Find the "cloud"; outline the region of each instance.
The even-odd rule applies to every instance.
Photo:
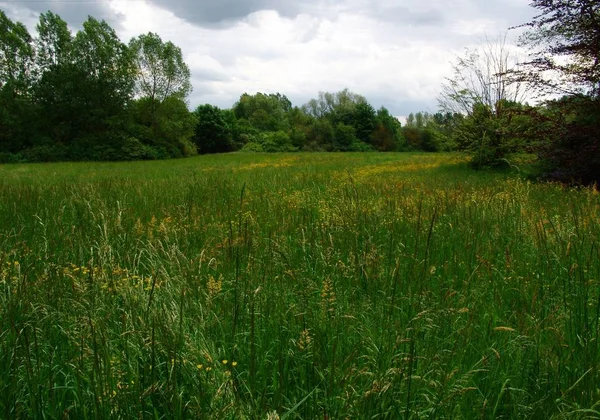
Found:
[[[0,9],[9,10],[9,17],[22,22],[30,28],[34,28],[37,23],[39,14],[51,11],[59,15],[72,28],[77,30],[82,27],[83,23],[90,15],[98,20],[104,20],[110,24],[113,28],[118,29],[122,18],[114,9],[110,7],[110,3],[105,1],[56,0],[42,1],[24,1],[0,2]],[[26,16],[25,20],[21,16]]]
[[[180,47],[191,70],[194,90],[188,100],[192,107],[205,102],[228,108],[245,92],[284,93],[298,106],[317,96],[319,91],[333,92],[346,88],[366,96],[375,107],[385,106],[395,115],[404,115],[421,110],[436,111],[436,97],[444,78],[451,75],[451,61],[467,47],[472,47],[487,35],[493,37],[510,26],[528,21],[534,13],[520,0],[453,0],[451,8],[446,0],[404,0],[400,6],[396,0],[198,0],[143,1],[111,0],[103,3],[80,2],[76,5],[55,1],[31,4],[9,3],[13,17],[32,20],[38,11],[52,9],[75,27],[79,27],[88,14],[107,19],[124,42],[142,33],[153,32]]]

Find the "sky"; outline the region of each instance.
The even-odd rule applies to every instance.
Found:
[[[401,117],[420,111],[435,112],[441,85],[452,73],[452,63],[469,48],[475,48],[483,42],[504,35],[510,27],[527,22],[536,14],[527,0],[212,0],[0,0],[0,7],[12,20],[24,23],[34,35],[40,13],[50,10],[60,15],[75,33],[89,15],[106,20],[124,42],[143,33],[155,32],[165,41],[171,41],[180,48],[191,71],[193,90],[188,99],[190,107],[208,103],[229,109],[243,93],[281,93],[287,95],[294,105],[301,106],[320,92],[336,92],[346,88],[365,97],[377,108],[384,106],[394,115]],[[518,33],[508,30],[508,43],[515,43]]]

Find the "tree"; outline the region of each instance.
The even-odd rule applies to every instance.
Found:
[[[137,72],[136,85],[136,92],[144,105],[142,109],[148,114],[144,117],[140,116],[149,125],[151,138],[141,139],[145,142],[155,143],[168,143],[174,139],[164,138],[165,128],[160,124],[170,122],[175,115],[169,115],[169,111],[173,111],[179,107],[167,106],[168,102],[184,101],[191,91],[190,72],[189,68],[184,61],[181,49],[170,42],[163,42],[159,35],[150,32],[132,39],[129,43],[129,47],[134,58]]]
[[[222,110],[215,106],[208,104],[198,106],[194,112],[197,119],[197,123],[193,139],[198,148],[199,153],[203,154],[210,153],[222,153],[232,151],[232,130],[230,125],[227,121],[228,118]]]
[[[447,78],[437,99],[440,109],[445,112],[458,113],[469,115],[473,112],[475,104],[481,104],[488,107],[496,115],[502,114],[502,100],[521,102],[524,98],[524,91],[520,83],[516,83],[509,77],[509,73],[515,69],[519,60],[506,43],[506,35],[494,40],[488,40],[476,49],[467,50],[464,56],[458,57],[457,61],[453,66],[453,77]]]
[[[311,100],[302,107],[304,113],[315,120],[310,131],[313,142],[316,141],[323,148],[327,150],[349,150],[349,146],[353,151],[357,146],[361,149],[370,148],[373,141],[373,134],[377,127],[377,114],[375,110],[368,102],[364,96],[352,92],[346,89],[336,93],[320,92],[318,98]],[[341,142],[332,141],[336,136],[332,135],[338,126],[339,137],[345,140]],[[364,143],[364,147],[356,144],[350,145],[346,143],[353,138]],[[353,135],[349,131],[346,127],[352,127]],[[326,125],[319,120],[327,120]]]
[[[121,42],[113,29],[105,22],[89,17],[73,40],[74,61],[68,73],[72,76],[71,87],[72,91],[71,104],[76,111],[73,117],[73,124],[82,147],[87,147],[96,144],[112,147],[118,145],[124,131],[126,106],[132,97],[135,81],[135,68],[133,58],[128,47]],[[99,155],[94,158],[103,158]]]
[[[35,101],[38,108],[38,124],[41,137],[46,138],[52,145],[67,142],[77,135],[73,130],[73,116],[81,112],[71,99],[79,94],[75,88],[75,80],[78,75],[84,76],[76,70],[76,58],[73,52],[73,37],[67,26],[66,22],[57,15],[50,12],[41,14],[37,27],[36,50],[36,64],[38,75],[34,90]]]
[[[507,114],[512,113],[512,108],[505,105],[518,103],[525,98],[521,83],[511,80],[510,73],[517,65],[518,59],[506,43],[506,35],[495,41],[488,41],[477,49],[468,51],[465,56],[459,58],[453,69],[454,75],[444,83],[438,101],[441,111],[452,114],[462,114],[466,116],[461,122],[464,129],[455,131],[459,137],[456,141],[460,149],[474,153],[475,157],[472,162],[477,167],[495,166],[505,164],[508,150],[513,150],[505,144],[512,141],[507,135],[508,131],[503,125],[509,118]]]
[[[163,42],[159,35],[150,32],[131,40],[129,46],[135,58],[138,74],[136,82],[136,91],[138,95],[149,98],[153,101],[161,102],[172,95],[184,100],[192,89],[190,79],[190,69],[184,61],[181,49],[170,42]]]
[[[13,89],[15,94],[23,94],[29,86],[31,76],[34,53],[32,38],[24,25],[19,22],[15,23],[10,20],[2,10],[0,10],[0,89],[8,88]]]
[[[31,135],[29,131],[32,122],[31,93],[31,88],[34,53],[32,38],[24,25],[20,22],[15,23],[10,20],[2,10],[0,10],[0,151],[16,152],[29,144]]]
[[[560,93],[568,95],[559,100],[548,102],[537,111],[528,113],[534,121],[542,121],[533,127],[536,139],[536,149],[548,177],[570,183],[600,183],[600,3],[596,0],[532,0],[530,5],[541,12],[532,21],[523,25],[529,29],[520,39],[522,45],[529,48],[531,59],[525,63],[523,69],[514,72],[515,79],[527,82],[541,94]]]
[[[377,112],[376,127],[372,134],[371,143],[376,150],[383,151],[390,151],[405,149],[405,140],[402,134],[402,127],[398,119],[391,115],[385,107],[381,107]]]
[[[334,131],[335,145],[337,150],[344,151],[348,151],[352,150],[354,144],[360,140],[357,137],[355,128],[349,125],[339,122],[335,127]]]
[[[37,37],[35,41],[36,55],[36,65],[39,72],[43,73],[49,71],[58,66],[68,64],[72,62],[72,35],[65,21],[55,14],[49,11],[40,15],[39,21],[36,27],[37,31]]]
[[[233,105],[233,110],[238,120],[244,120],[252,127],[260,131],[287,131],[289,127],[287,116],[291,109],[291,103],[287,97],[278,93],[274,94],[266,94],[258,92],[254,95],[250,95],[246,93],[242,94],[239,100]]]
[[[350,125],[354,127],[358,139],[364,143],[371,144],[372,139],[372,135],[376,127],[377,120],[376,112],[372,105],[367,102],[363,102],[361,101],[355,105],[351,118]]]
[[[315,118],[330,118],[335,123],[342,122],[347,124],[357,104],[362,103],[367,103],[366,97],[352,92],[346,89],[336,93],[320,92],[317,99],[312,99],[306,104],[302,108],[307,114]]]
[[[543,93],[553,93],[560,92],[568,94],[583,93],[596,98],[600,98],[600,3],[596,0],[531,0],[530,5],[541,12],[532,21],[523,25],[529,29],[520,39],[521,45],[529,48],[531,59],[524,64],[524,69],[515,72],[516,79],[527,81]]]

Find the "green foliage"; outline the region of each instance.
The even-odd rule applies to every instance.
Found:
[[[188,111],[185,99],[191,90],[190,71],[183,59],[181,50],[170,42],[164,42],[156,33],[149,33],[132,39],[129,44],[130,51],[134,58],[137,75],[135,85],[139,99],[135,101],[134,124],[141,126],[135,129],[136,136],[144,143],[167,151],[169,157],[189,156],[196,154],[196,147],[192,142],[196,125],[196,117]]]
[[[233,111],[238,120],[245,120],[252,127],[260,131],[271,131],[288,130],[288,125],[286,115],[291,109],[291,103],[284,95],[278,94],[267,94],[259,93],[252,95],[244,93],[233,107]]]
[[[0,10],[0,90],[10,89],[15,94],[26,94],[31,82],[32,70],[31,65],[34,57],[33,40],[25,26],[21,22],[14,23],[7,17],[4,11]]]
[[[1,9],[0,11],[0,152],[7,152],[14,153],[31,145],[31,124],[34,118],[31,102],[32,64],[34,56],[33,41],[24,24],[12,22]]]
[[[419,112],[415,114],[411,113],[407,118],[406,125],[402,129],[403,136],[406,140],[407,146],[410,150],[420,150],[430,152],[436,152],[441,150],[445,140],[440,132],[440,129],[436,123],[433,115],[426,112]]]
[[[600,100],[584,96],[567,96],[547,103],[542,107],[528,115],[535,123],[526,134],[536,139],[545,139],[535,144],[533,150],[535,150],[540,159],[545,178],[573,184],[600,184]]]
[[[240,150],[241,152],[248,153],[261,153],[265,152],[264,148],[263,148],[262,144],[254,141],[248,141]]]
[[[125,137],[126,119],[126,106],[132,97],[135,79],[135,69],[132,57],[126,45],[121,42],[112,28],[104,21],[100,22],[90,16],[83,25],[83,29],[77,33],[73,40],[72,45],[75,61],[67,67],[63,77],[72,80],[64,86],[69,90],[68,95],[62,95],[74,111],[70,118],[73,129],[68,140],[80,149],[90,148],[99,150],[118,148],[121,139]],[[95,156],[106,156],[110,154],[100,151]]]
[[[276,132],[267,132],[262,134],[261,139],[261,143],[262,147],[265,152],[293,152],[299,150],[294,147],[288,134],[284,131],[281,130]]]
[[[529,150],[531,139],[524,133],[532,127],[533,121],[526,116],[525,107],[517,103],[502,100],[497,106],[498,114],[484,104],[476,104],[471,114],[461,119],[454,132],[454,140],[459,150],[466,151],[472,154],[472,165],[477,168],[505,166],[509,164],[509,158],[513,154]]]
[[[359,102],[355,108],[351,119],[352,125],[355,129],[357,138],[364,143],[371,143],[373,133],[376,127],[377,118],[375,109],[367,102]]]
[[[402,150],[406,149],[406,141],[402,134],[402,128],[400,123],[397,118],[391,115],[385,107],[381,107],[377,112],[376,127],[372,134],[371,143],[376,150],[383,151],[389,151]]]
[[[359,141],[359,140],[356,134],[356,130],[354,127],[340,122],[335,127],[334,132],[335,146],[336,150],[345,151],[351,150],[353,145]]]
[[[142,97],[150,98],[154,102],[160,103],[170,97],[175,97],[183,101],[192,90],[189,68],[183,59],[181,49],[169,41],[164,43],[158,34],[150,32],[132,39],[128,45],[135,59],[137,69],[136,92]]]
[[[586,94],[600,99],[600,67],[597,62],[600,55],[600,4],[595,0],[572,0],[560,1],[532,0],[529,5],[539,11],[530,22],[521,26],[530,28],[521,38],[521,44],[530,50],[530,60],[522,70],[516,72],[516,77],[526,81],[543,92],[576,94]]]
[[[312,124],[309,127],[309,133],[307,142],[305,146],[305,150],[321,150],[330,151],[335,150],[334,142],[335,140],[335,132],[333,124],[329,119],[323,118],[318,118],[313,120]]]
[[[226,115],[224,111],[215,106],[206,104],[198,106],[194,112],[197,119],[197,124],[195,128],[194,141],[198,148],[199,153],[203,154],[208,153],[220,153],[234,151],[233,138],[234,133],[230,125],[231,117]]]
[[[535,111],[526,113],[533,123],[523,134],[530,138],[540,159],[547,178],[569,183],[597,184],[600,180],[600,82],[600,68],[598,60],[600,53],[600,3],[590,0],[574,0],[555,2],[533,0],[530,5],[539,12],[529,23],[522,25],[530,29],[521,37],[521,44],[530,49],[530,61],[526,63],[524,68],[514,72],[513,77],[528,82],[530,87],[541,93],[568,94],[563,99],[548,102]]]
[[[68,64],[74,59],[72,47],[72,42],[73,38],[66,22],[57,15],[49,11],[40,15],[39,21],[36,27],[37,31],[37,38],[35,39],[36,59],[35,59],[38,70],[43,74],[50,72],[58,67]]]

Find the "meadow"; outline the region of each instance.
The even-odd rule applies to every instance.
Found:
[[[0,165],[0,418],[146,419],[183,418],[247,419],[511,419],[600,419],[600,243],[600,195],[591,188],[570,189],[556,184],[531,183],[515,169],[501,173],[470,171],[463,156],[450,154],[228,154],[158,162]]]

